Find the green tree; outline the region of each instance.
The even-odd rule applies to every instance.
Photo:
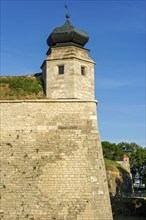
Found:
[[[102,141],[103,153],[105,158],[116,161],[121,155],[125,154],[129,157],[130,161],[130,166],[131,172],[133,176],[134,177],[137,172],[140,176],[141,181],[144,183],[146,183],[146,148],[143,148],[135,143],[130,143],[122,142],[117,144],[104,141],[103,143]]]

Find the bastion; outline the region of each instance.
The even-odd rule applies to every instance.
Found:
[[[46,59],[41,66],[42,70],[42,78],[46,95],[46,99],[26,100],[2,100],[0,104],[1,120],[1,202],[0,211],[1,219],[6,220],[89,220],[112,220],[112,215],[102,150],[97,121],[97,102],[94,98],[94,61],[88,56],[89,50],[82,48],[89,38],[86,32],[79,30],[70,23],[67,18],[66,23],[62,26],[53,30],[48,39],[49,48]]]

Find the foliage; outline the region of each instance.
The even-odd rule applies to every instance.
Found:
[[[25,76],[7,77],[1,77],[0,79],[1,97],[2,99],[7,98],[14,98],[24,97],[32,95],[34,95],[35,97],[40,93],[44,94],[43,93],[43,87],[41,77],[37,76]]]
[[[122,142],[118,144],[108,142],[104,141],[106,142],[102,142],[103,152],[105,158],[116,161],[120,156],[125,154],[129,157],[130,161],[130,165],[131,173],[135,176],[137,172],[140,176],[140,180],[141,179],[143,183],[146,183],[146,148],[143,148],[135,143],[130,143]]]
[[[103,151],[104,157],[111,160],[115,160],[115,161],[117,160],[119,156],[123,154],[122,148],[120,147],[116,147],[118,146],[114,143],[106,142],[107,141],[103,142],[102,141]]]

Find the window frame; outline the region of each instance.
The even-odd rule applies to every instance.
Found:
[[[64,65],[58,65],[58,73],[59,75],[63,75],[64,73]]]
[[[86,76],[86,67],[85,66],[81,66],[81,74],[82,76]]]

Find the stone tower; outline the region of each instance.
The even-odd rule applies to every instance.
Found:
[[[50,47],[47,53],[47,58],[41,66],[42,70],[46,93],[47,98],[57,103],[61,103],[60,108],[61,114],[58,113],[62,119],[57,121],[60,141],[59,146],[54,145],[60,149],[61,154],[61,158],[56,168],[52,166],[53,174],[57,177],[56,179],[50,176],[52,191],[50,190],[51,195],[53,199],[62,198],[63,202],[61,210],[58,210],[58,219],[71,220],[112,220],[112,214],[111,210],[105,170],[101,145],[97,124],[96,107],[97,103],[94,99],[94,66],[95,62],[88,56],[89,51],[83,47],[89,39],[88,34],[72,25],[68,19],[63,26],[54,29],[47,40],[48,46]]]
[[[83,48],[83,45],[87,42],[89,38],[87,33],[83,32],[75,27],[67,20],[65,24],[62,27],[54,29],[47,41],[50,47],[47,53],[47,57],[46,61],[42,65],[43,78],[45,83],[46,93],[47,98],[52,99],[82,99],[94,100],[94,61],[88,56],[89,50]]]
[[[25,219],[32,220],[112,220],[112,215],[102,150],[100,138],[97,123],[96,107],[97,103],[94,99],[94,61],[88,55],[88,50],[83,48],[89,37],[85,32],[78,29],[69,22],[67,17],[66,23],[62,26],[53,30],[47,41],[50,48],[47,54],[47,58],[42,65],[42,72],[47,99],[29,100],[2,100],[0,105],[1,119],[1,187],[1,204],[0,217],[4,220],[21,220]]]
[[[126,154],[122,155],[121,155],[116,162],[117,162],[123,166],[131,175],[132,176],[130,169],[130,165],[129,158]]]

